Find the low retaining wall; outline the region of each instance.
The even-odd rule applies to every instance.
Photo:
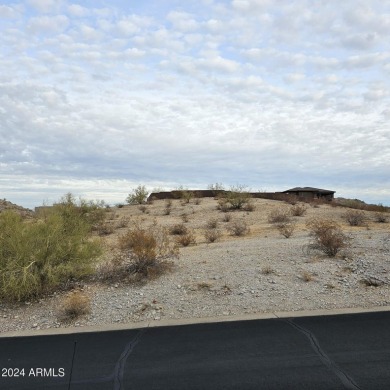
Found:
[[[183,190],[185,191],[177,190],[172,191],[168,191],[151,193],[148,197],[148,201],[156,200],[171,199],[179,199],[183,197],[183,192],[188,192],[193,193],[193,196],[199,198],[212,197],[212,198],[224,195],[230,191],[220,190]],[[252,192],[250,194],[252,198],[259,198],[275,200],[284,200],[289,196],[280,192]]]

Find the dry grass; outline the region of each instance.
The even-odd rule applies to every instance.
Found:
[[[306,282],[314,281],[315,279],[313,274],[307,271],[303,271],[301,275],[301,279]]]
[[[274,270],[270,265],[266,265],[262,267],[261,272],[264,275],[268,275],[274,273]]]
[[[198,290],[207,290],[209,291],[211,287],[211,284],[207,282],[198,282],[196,286]]]
[[[81,291],[72,291],[66,295],[61,304],[58,314],[58,319],[62,322],[69,322],[74,320],[83,315],[90,313],[91,307],[90,298],[86,294]]]

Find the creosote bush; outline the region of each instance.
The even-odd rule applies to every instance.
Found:
[[[374,216],[374,221],[378,223],[387,223],[388,221],[388,215],[382,212],[376,212]]]
[[[186,234],[178,236],[176,239],[176,242],[180,245],[184,247],[186,247],[190,245],[195,245],[196,243],[196,241],[195,236],[193,231],[188,231]]]
[[[292,216],[303,216],[307,210],[307,209],[306,205],[302,204],[295,204],[290,208],[290,212]]]
[[[248,211],[253,211],[249,209],[253,207],[248,205],[251,201],[252,197],[250,193],[246,189],[247,187],[243,185],[238,185],[236,186],[232,186],[229,191],[225,192],[222,197],[225,201],[224,208],[228,207],[228,209],[235,210],[239,210],[244,209],[244,207],[248,206]],[[225,210],[220,209],[223,211]]]
[[[350,226],[361,226],[365,220],[365,216],[364,212],[356,210],[348,210],[344,215],[345,220],[349,223]]]
[[[243,236],[249,233],[251,231],[250,230],[246,221],[242,219],[238,220],[235,220],[230,223],[227,228],[227,229],[231,235],[236,236]]]
[[[176,224],[172,226],[171,225],[169,232],[170,230],[170,234],[175,235],[184,235],[188,233],[188,231],[187,227],[183,224]]]
[[[216,229],[218,226],[218,220],[216,218],[213,218],[209,219],[206,223],[206,228],[211,229]]]
[[[53,207],[40,219],[24,222],[21,217],[13,212],[4,212],[0,214],[0,298],[9,301],[20,301],[36,297],[63,287],[70,281],[82,278],[93,273],[93,262],[102,252],[100,241],[96,239],[91,239],[90,234],[92,228],[90,216],[83,212],[79,204],[74,204],[74,198],[69,195],[62,199],[62,201]]]
[[[204,236],[207,242],[209,243],[213,243],[220,239],[222,236],[222,232],[218,229],[206,229],[204,233]]]
[[[292,222],[281,222],[276,225],[279,232],[282,235],[286,238],[288,238],[292,236],[295,230],[296,225]]]
[[[285,223],[290,221],[290,214],[288,210],[287,209],[279,208],[277,209],[273,209],[268,215],[268,222],[271,223]]]
[[[168,260],[178,256],[178,250],[176,245],[170,241],[167,229],[160,227],[156,223],[148,227],[143,227],[136,223],[135,225],[124,234],[119,237],[118,241],[118,245],[121,252],[120,256],[123,262],[129,262],[128,270],[130,274],[135,274],[147,278],[155,277],[169,269],[171,264]]]
[[[334,257],[341,249],[346,248],[349,244],[349,239],[342,231],[339,225],[335,222],[331,220],[326,219],[314,218],[306,223],[310,231],[310,235],[312,236],[312,242],[308,245],[309,250],[317,250],[321,251],[330,257]]]

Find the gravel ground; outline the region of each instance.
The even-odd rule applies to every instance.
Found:
[[[83,287],[85,293],[91,297],[92,312],[70,323],[59,323],[57,313],[63,294],[59,293],[36,302],[21,303],[13,306],[0,304],[0,332],[23,330],[138,322],[138,321],[236,315],[249,313],[361,307],[366,308],[390,305],[390,244],[385,238],[390,236],[388,227],[371,227],[350,229],[346,232],[352,237],[352,246],[342,257],[328,258],[318,253],[305,254],[302,248],[310,240],[303,222],[315,214],[340,219],[341,210],[327,206],[308,210],[307,216],[299,220],[296,233],[289,239],[282,237],[266,221],[267,212],[273,207],[279,207],[280,202],[257,199],[257,212],[239,214],[252,225],[250,236],[240,238],[224,236],[221,242],[210,244],[198,240],[199,245],[182,248],[172,271],[143,285],[131,285],[120,283],[109,285],[90,283]],[[137,216],[148,219],[158,218],[161,224],[177,223],[181,213],[191,207],[192,212],[189,226],[200,229],[208,217],[217,216],[220,220],[223,213],[215,211],[215,200],[202,201],[202,206],[179,206],[173,215],[161,217],[162,201],[152,206],[148,217],[133,208],[118,211],[117,219],[123,215]],[[361,282],[365,279],[375,281],[378,286],[368,286]],[[108,241],[114,242],[115,237],[110,237]],[[200,238],[200,230],[196,233]]]

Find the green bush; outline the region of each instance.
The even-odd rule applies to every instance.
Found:
[[[46,214],[44,219],[37,219],[25,222],[16,214],[12,212],[0,213],[0,298],[9,301],[19,301],[42,295],[60,287],[70,280],[83,277],[93,272],[92,261],[101,254],[101,247],[98,241],[91,240],[89,236],[91,225],[82,215],[77,207],[62,203],[52,208],[50,212]]]
[[[232,186],[229,191],[225,194],[226,200],[230,205],[230,208],[234,210],[238,210],[244,208],[244,206],[248,204],[250,201],[252,197],[250,193],[246,190],[246,186],[240,185],[236,185],[238,186]]]

